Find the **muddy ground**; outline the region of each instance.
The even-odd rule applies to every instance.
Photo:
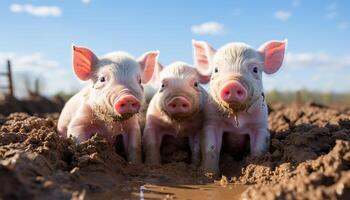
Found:
[[[14,113],[6,117],[0,115],[0,184],[0,194],[2,199],[88,199],[101,197],[119,199],[140,199],[139,192],[141,184],[161,184],[173,187],[180,188],[184,185],[202,185],[213,183],[214,179],[198,170],[184,161],[188,160],[186,153],[176,152],[171,162],[160,166],[132,165],[128,163],[120,156],[116,152],[115,148],[108,145],[104,139],[95,136],[86,142],[76,145],[69,139],[60,138],[56,132],[57,114],[46,117],[36,117],[21,113]],[[330,108],[314,104],[300,105],[289,105],[275,104],[270,106],[269,123],[272,137],[270,152],[261,157],[246,156],[242,160],[223,153],[220,164],[223,175],[222,180],[216,183],[225,186],[234,184],[246,186],[239,198],[244,199],[350,199],[350,109],[342,108]],[[172,199],[172,195],[166,194],[165,198]],[[193,197],[199,193],[194,190]]]

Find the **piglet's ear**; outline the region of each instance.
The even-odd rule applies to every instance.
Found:
[[[288,40],[283,40],[285,41],[271,41],[267,42],[260,47],[259,50],[261,52],[264,57],[264,72],[268,74],[272,74],[278,71],[278,70],[282,65],[284,58],[285,53],[287,46]]]
[[[73,54],[73,68],[76,75],[79,79],[84,81],[90,79],[93,71],[94,65],[95,65],[97,61],[97,57],[96,56],[92,51],[87,48],[75,46],[73,44],[72,48]]]
[[[198,76],[198,81],[202,84],[207,84],[210,80],[210,75],[205,75],[200,72],[197,70]]]
[[[153,75],[151,79],[148,83],[155,84],[159,82],[160,78],[160,73],[163,69],[164,68],[162,64],[158,62],[157,62],[154,70]]]
[[[159,51],[149,51],[151,52],[147,52],[141,56],[138,60],[142,70],[142,75],[141,80],[143,84],[145,84],[149,82],[152,78],[153,77],[155,72],[158,73],[157,70],[158,70],[162,67],[160,66],[158,66],[158,61]]]
[[[215,49],[212,47],[206,42],[202,41],[198,41],[192,40],[193,53],[194,57],[195,66],[201,75],[208,76],[210,76],[212,72],[212,58],[215,52]]]

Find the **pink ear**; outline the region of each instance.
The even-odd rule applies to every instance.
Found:
[[[198,41],[192,40],[192,43],[194,55],[195,66],[200,73],[201,74],[206,76],[210,76],[212,72],[212,58],[215,52],[215,49],[213,48],[207,43],[203,41]]]
[[[148,83],[152,84],[156,84],[160,79],[160,73],[163,69],[164,68],[162,64],[158,62],[157,63],[154,70],[153,75],[149,82]]]
[[[93,70],[93,66],[97,60],[97,58],[94,53],[90,50],[86,48],[82,47],[74,46],[73,44],[73,68],[75,73],[80,80],[84,80],[84,81],[89,79]]]
[[[270,41],[266,43],[259,48],[259,51],[263,54],[264,58],[264,72],[268,74],[272,74],[276,72],[281,66],[282,65],[287,45],[287,40],[283,41]]]
[[[145,84],[149,82],[152,78],[154,73],[158,73],[158,70],[163,66],[159,65],[158,64],[158,59],[159,51],[151,51],[142,55],[138,60],[142,70],[142,75],[141,79],[143,84]]]
[[[202,84],[207,84],[210,80],[210,76],[204,75],[203,76],[200,72],[199,75],[199,82]]]

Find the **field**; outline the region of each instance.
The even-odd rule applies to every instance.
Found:
[[[102,198],[127,199],[157,198],[168,199],[180,198],[203,199],[221,198],[232,199],[350,199],[350,109],[343,107],[329,107],[314,103],[300,104],[272,103],[269,107],[269,125],[272,136],[270,152],[261,157],[246,156],[242,158],[235,158],[223,152],[221,157],[220,166],[223,175],[221,179],[216,180],[209,175],[205,175],[199,170],[185,162],[188,158],[186,153],[179,151],[174,152],[167,157],[168,162],[162,166],[131,165],[116,153],[116,149],[108,145],[103,138],[96,136],[81,144],[74,144],[71,139],[64,139],[59,137],[56,131],[56,126],[58,114],[40,114],[35,116],[23,113],[13,113],[7,116],[0,115],[0,181],[2,185],[0,189],[0,195],[2,199],[28,199],[32,198],[41,199],[98,199]],[[59,111],[60,105],[56,104]]]

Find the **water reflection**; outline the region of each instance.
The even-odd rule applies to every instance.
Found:
[[[243,191],[247,188],[247,186],[230,184],[224,184],[217,183],[201,185],[190,185],[174,184],[146,183],[139,181],[127,181],[115,189],[108,192],[100,193],[91,193],[86,196],[89,199],[105,199],[142,200],[170,199],[174,199],[203,200],[210,200],[214,199],[216,200],[223,199],[238,200]]]
[[[223,199],[239,199],[240,195],[246,188],[246,186],[229,184],[225,186],[215,184],[203,185],[178,185],[174,186],[158,185],[147,184],[140,186],[139,194],[135,194],[135,196],[139,196],[139,200],[154,199],[185,199],[202,200]]]

